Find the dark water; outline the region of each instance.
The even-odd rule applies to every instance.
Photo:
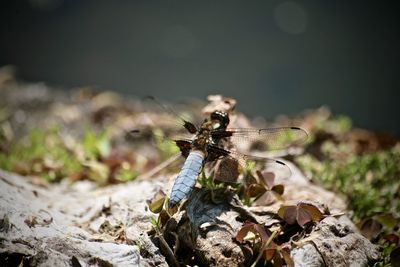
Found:
[[[217,93],[235,97],[239,102],[239,109],[250,115],[259,115],[271,118],[279,114],[292,114],[306,109],[327,105],[336,113],[350,115],[357,126],[400,134],[399,111],[398,105],[400,85],[399,73],[400,51],[400,6],[398,2],[382,1],[252,1],[90,1],[31,0],[27,1],[2,1],[0,5],[0,65],[12,64],[18,68],[20,78],[31,81],[43,81],[68,88],[73,86],[92,85],[141,96],[150,94],[168,100],[182,99],[186,97],[201,97]]]

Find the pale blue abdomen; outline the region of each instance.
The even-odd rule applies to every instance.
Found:
[[[187,197],[195,185],[197,177],[201,171],[203,164],[204,158],[204,154],[199,151],[192,151],[188,156],[181,170],[176,179],[171,192],[170,201],[170,205],[173,206],[179,203],[183,198]]]

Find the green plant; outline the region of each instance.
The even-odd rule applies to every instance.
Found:
[[[168,159],[179,152],[179,148],[174,141],[167,138],[161,129],[154,129],[153,132],[154,139],[156,144],[156,146],[161,156],[162,160],[164,160]]]
[[[214,190],[225,187],[224,186],[224,183],[219,183],[215,181],[213,175],[207,176],[204,170],[203,170],[197,180],[201,187],[210,190]]]
[[[111,147],[111,143],[109,135],[107,131],[105,130],[99,133],[97,133],[90,128],[87,128],[85,132],[82,140],[82,144],[83,148],[86,158],[91,159],[105,158],[106,157],[110,154]]]
[[[4,152],[0,154],[0,168],[19,173],[29,175],[36,175],[44,177],[47,181],[56,181],[72,173],[79,172],[82,168],[81,163],[77,160],[72,151],[66,148],[58,133],[58,128],[53,128],[46,130],[37,128],[31,130],[28,136],[26,136],[23,140],[14,143],[10,146],[10,150],[7,156]]]
[[[327,159],[321,162],[317,160],[310,155],[298,156],[297,161],[303,169],[312,174],[313,178],[321,181],[324,185],[345,195],[349,200],[349,208],[353,210],[355,219],[358,220],[379,213],[395,212],[400,213],[400,203],[398,193],[400,190],[400,181],[398,178],[400,175],[400,146],[398,146],[386,151],[381,151],[371,154],[367,154],[359,156],[355,155],[351,155],[347,157]]]
[[[236,240],[240,243],[250,242],[252,247],[256,251],[258,251],[257,256],[251,266],[255,267],[262,257],[266,262],[270,262],[275,266],[283,266],[284,261],[287,266],[294,266],[294,263],[290,256],[290,251],[287,244],[283,244],[279,245],[274,241],[281,232],[280,226],[271,231],[263,225],[250,222],[244,224],[238,232],[236,236]]]

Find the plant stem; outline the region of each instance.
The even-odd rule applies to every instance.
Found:
[[[263,252],[268,246],[272,241],[278,233],[280,231],[278,230],[275,231],[274,230],[268,240],[264,243],[260,249],[259,253],[256,259],[252,265],[251,266],[251,267],[255,267],[263,254]]]

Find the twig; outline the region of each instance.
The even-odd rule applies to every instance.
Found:
[[[137,177],[136,180],[141,180],[148,179],[156,174],[166,168],[170,165],[177,159],[181,156],[181,153],[177,153],[155,167],[149,171]]]
[[[163,252],[167,254],[166,256],[171,260],[170,265],[172,266],[179,267],[180,265],[176,258],[174,253],[171,249],[161,233],[160,233],[158,229],[156,229],[157,235],[158,238],[162,245],[161,244],[161,248],[164,248]]]
[[[263,252],[268,246],[272,241],[278,233],[281,230],[277,230],[273,232],[272,232],[271,236],[269,238],[263,245],[261,248],[257,257],[253,264],[252,263],[251,267],[255,267],[263,254]]]

